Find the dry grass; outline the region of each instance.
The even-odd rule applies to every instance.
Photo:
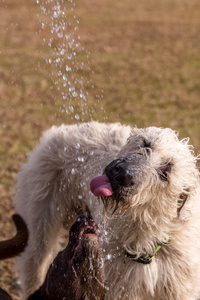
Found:
[[[26,155],[38,142],[41,132],[54,124],[75,122],[74,114],[79,114],[86,122],[92,118],[101,121],[119,121],[142,127],[152,125],[170,127],[179,131],[181,137],[189,136],[197,154],[200,152],[200,136],[199,132],[200,122],[200,86],[199,82],[200,74],[200,0],[174,0],[152,1],[144,0],[136,2],[129,0],[120,1],[102,0],[85,0],[77,1],[73,11],[67,12],[72,21],[74,14],[80,22],[78,31],[73,34],[76,39],[79,35],[81,44],[84,50],[79,51],[75,59],[77,64],[84,62],[84,68],[68,75],[68,80],[74,80],[72,76],[79,78],[83,77],[83,85],[88,94],[86,107],[79,98],[76,102],[71,97],[68,102],[63,100],[60,92],[65,91],[59,78],[56,74],[59,70],[55,64],[46,64],[45,59],[53,58],[53,49],[59,41],[55,39],[54,44],[50,48],[43,39],[49,40],[51,34],[48,25],[42,31],[40,22],[49,23],[49,17],[41,14],[40,6],[34,1],[16,0],[6,0],[1,3],[0,18],[0,38],[1,42],[0,51],[0,116],[1,120],[0,129],[0,228],[1,239],[8,238],[14,234],[14,230],[11,216],[14,210],[12,202],[15,177],[21,162],[25,161]],[[0,263],[0,285],[12,293],[14,298],[18,298],[11,286],[17,277],[13,270],[13,260],[7,260]],[[69,115],[63,112],[70,105],[74,107],[75,113]],[[91,52],[88,59],[86,50]],[[66,7],[71,4],[65,0]],[[58,85],[54,85],[57,79]]]

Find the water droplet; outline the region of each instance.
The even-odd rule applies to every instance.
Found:
[[[73,106],[69,106],[69,110],[72,112],[74,112],[74,110]]]
[[[63,37],[63,32],[58,32],[57,35],[60,39],[61,38]]]
[[[84,158],[82,157],[78,157],[78,161],[83,162],[84,162]]]
[[[80,118],[78,114],[76,114],[75,117],[75,119],[79,120]]]
[[[81,148],[80,147],[80,144],[78,142],[75,147],[77,149]]]
[[[67,64],[66,66],[66,70],[67,72],[71,71],[71,66],[70,68]]]
[[[71,173],[71,174],[75,174],[76,173],[74,168],[72,168]]]
[[[75,90],[75,88],[73,87],[69,87],[69,92],[71,92]]]
[[[53,17],[55,18],[59,17],[58,16],[57,12],[55,11],[54,10]]]
[[[112,256],[109,254],[105,257],[109,260],[110,260]]]
[[[67,81],[67,77],[64,73],[63,78],[64,79],[62,80]]]
[[[72,94],[72,96],[76,98],[77,96],[77,92],[75,90]]]

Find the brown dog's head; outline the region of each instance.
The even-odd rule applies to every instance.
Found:
[[[96,299],[103,300],[106,291],[105,280],[102,263],[101,250],[97,227],[92,219],[87,213],[79,216],[76,221],[71,227],[69,235],[69,242],[66,248],[57,255],[49,269],[44,283],[40,290],[40,294],[42,293],[48,299],[56,300],[61,299],[71,300],[92,299]]]

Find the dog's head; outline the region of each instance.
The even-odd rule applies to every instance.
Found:
[[[196,158],[193,153],[191,146],[188,145],[188,139],[180,141],[176,133],[172,130],[153,127],[149,127],[144,129],[134,129],[126,144],[121,150],[116,158],[105,168],[103,176],[97,177],[91,182],[91,189],[94,194],[101,197],[106,208],[111,208],[112,211],[121,210],[130,207],[134,208],[137,217],[138,210],[143,213],[150,209],[153,214],[156,210],[161,211],[167,210],[171,217],[179,216],[182,209],[186,201],[189,196],[195,194],[198,185],[199,175],[196,165]]]
[[[106,292],[106,285],[102,262],[101,246],[99,240],[98,228],[89,214],[83,214],[78,217],[76,221],[72,226],[69,233],[69,242],[66,248],[57,255],[49,269],[44,283],[38,292],[45,296],[44,299],[70,299],[74,300],[85,299],[96,299],[103,300]],[[36,293],[34,298],[30,299],[38,299]]]

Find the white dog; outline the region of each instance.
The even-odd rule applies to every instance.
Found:
[[[40,144],[29,157],[27,164],[23,166],[18,176],[16,199],[16,209],[25,220],[28,226],[30,237],[28,247],[24,253],[18,260],[18,267],[25,297],[38,288],[42,282],[50,262],[58,249],[58,242],[61,227],[71,226],[78,211],[89,209],[96,223],[98,223],[101,231],[105,273],[109,286],[109,290],[106,295],[106,300],[120,299],[133,300],[187,300],[200,299],[200,206],[199,173],[196,166],[196,159],[187,140],[179,141],[176,133],[170,129],[164,129],[153,127],[142,129],[132,128],[118,124],[103,124],[92,122],[87,124],[53,127],[44,134]],[[105,219],[104,208],[108,217]],[[96,196],[102,197],[99,202]]]

